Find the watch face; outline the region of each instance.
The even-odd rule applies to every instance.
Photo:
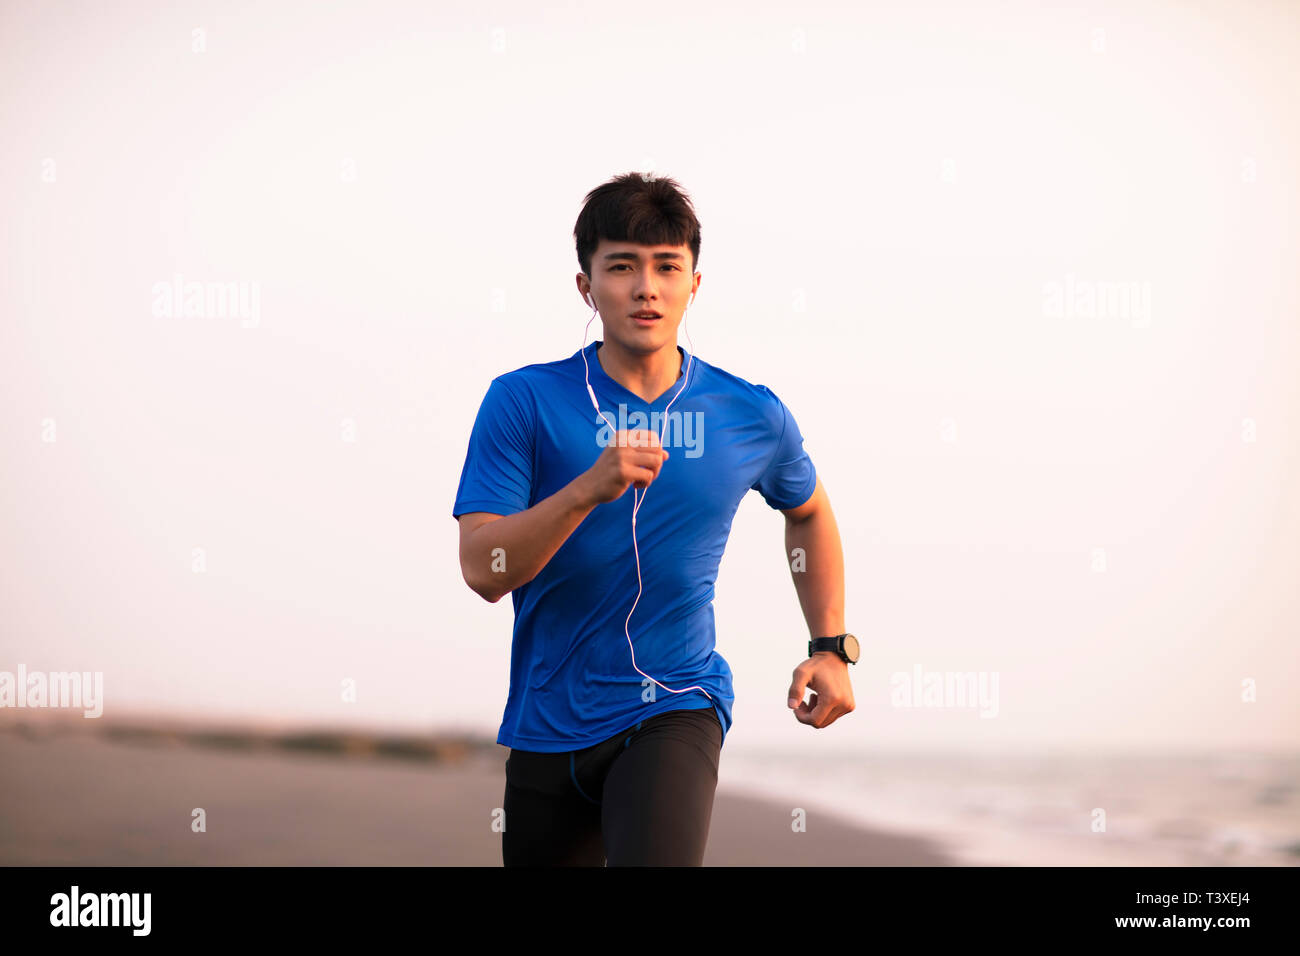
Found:
[[[851,662],[857,662],[859,658],[859,644],[855,636],[851,634],[846,634],[843,640],[844,652]]]

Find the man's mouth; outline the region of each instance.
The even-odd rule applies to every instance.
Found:
[[[662,318],[661,314],[656,311],[640,311],[630,316],[639,323],[648,325]]]

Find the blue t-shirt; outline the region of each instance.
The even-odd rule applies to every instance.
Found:
[[[600,408],[617,429],[653,428],[669,453],[637,513],[636,538],[643,591],[628,623],[638,588],[632,521],[635,485],[614,501],[595,506],[533,579],[512,592],[515,614],[508,700],[496,742],[521,751],[560,752],[590,747],[663,712],[714,706],[725,737],[734,699],[730,666],[715,649],[714,584],[735,512],[747,491],[757,489],[772,509],[793,509],[810,500],[817,475],[792,414],[774,393],[694,357],[684,389],[681,376],[651,404],[608,377],[597,358],[598,340],[564,360],[526,366],[493,378],[476,417],[452,515],[474,512],[514,515],[551,496],[591,467],[611,440],[610,426],[594,410],[585,387],[583,353]],[[644,678],[638,668],[669,689],[705,688],[675,693]],[[679,345],[684,371],[690,358]]]

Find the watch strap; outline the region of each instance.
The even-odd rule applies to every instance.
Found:
[[[821,651],[831,651],[843,656],[841,645],[841,641],[848,634],[847,633],[834,636],[814,638],[809,641],[809,645],[808,656],[811,657],[815,653]]]

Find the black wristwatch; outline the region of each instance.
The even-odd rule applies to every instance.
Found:
[[[836,636],[815,638],[809,641],[808,657],[819,651],[832,651],[836,653],[847,663],[854,664],[858,662],[860,654],[859,642],[850,632]]]

